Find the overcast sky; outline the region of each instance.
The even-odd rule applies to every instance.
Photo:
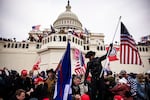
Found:
[[[150,0],[70,0],[71,10],[71,11],[77,15],[83,26],[83,28],[85,27],[92,32],[99,33],[104,33],[105,37],[105,43],[109,43],[113,40],[112,39],[118,20],[119,16],[122,16],[122,21],[126,26],[128,30],[133,36],[133,37],[136,41],[136,42],[140,41],[141,36],[150,35]],[[29,31],[31,30],[33,25],[41,25],[41,29],[45,28],[49,28],[50,25],[53,25],[53,22],[56,20],[60,13],[64,12],[66,8],[65,7],[67,4],[67,0],[0,0],[0,37],[12,38],[15,37],[19,41],[27,39]],[[116,35],[115,41],[119,41],[120,31],[120,26],[119,28]]]

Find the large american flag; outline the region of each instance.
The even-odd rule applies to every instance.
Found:
[[[74,53],[75,65],[75,73],[78,75],[85,74],[86,68],[84,61],[83,55],[81,51],[78,49],[74,49]]]
[[[134,64],[143,65],[139,54],[138,50],[136,46],[136,44],[133,38],[129,33],[127,29],[123,23],[121,21],[121,36],[120,40],[121,38],[120,51],[120,63],[123,64]]]

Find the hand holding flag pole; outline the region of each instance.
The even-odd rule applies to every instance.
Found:
[[[110,44],[110,46],[107,53],[106,58],[107,59],[110,53],[113,46],[113,42],[115,38],[119,25],[119,24],[121,20],[121,16],[120,16],[115,30],[112,41]],[[104,68],[102,68],[101,72],[99,77],[101,78],[104,70]],[[106,59],[104,66],[106,66],[107,62],[107,61]]]

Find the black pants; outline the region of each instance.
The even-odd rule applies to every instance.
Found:
[[[92,99],[90,100],[105,100],[104,96],[105,94],[105,88],[104,81],[105,80],[101,79],[92,78],[91,83],[91,91],[90,95],[91,94],[90,98]]]

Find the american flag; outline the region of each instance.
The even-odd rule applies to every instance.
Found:
[[[83,55],[81,51],[77,49],[74,49],[74,53],[75,65],[75,73],[78,75],[85,74],[86,68],[84,61]]]
[[[37,26],[32,26],[32,30],[39,30],[41,25],[35,25]]]
[[[56,32],[53,26],[51,24],[51,33],[55,33]]]
[[[84,31],[86,35],[89,35],[89,33],[87,29],[85,27]]]
[[[127,29],[123,23],[121,21],[121,37],[120,52],[120,63],[123,64],[134,64],[143,65],[139,54],[138,50],[136,46],[136,44],[133,38],[129,33]]]

